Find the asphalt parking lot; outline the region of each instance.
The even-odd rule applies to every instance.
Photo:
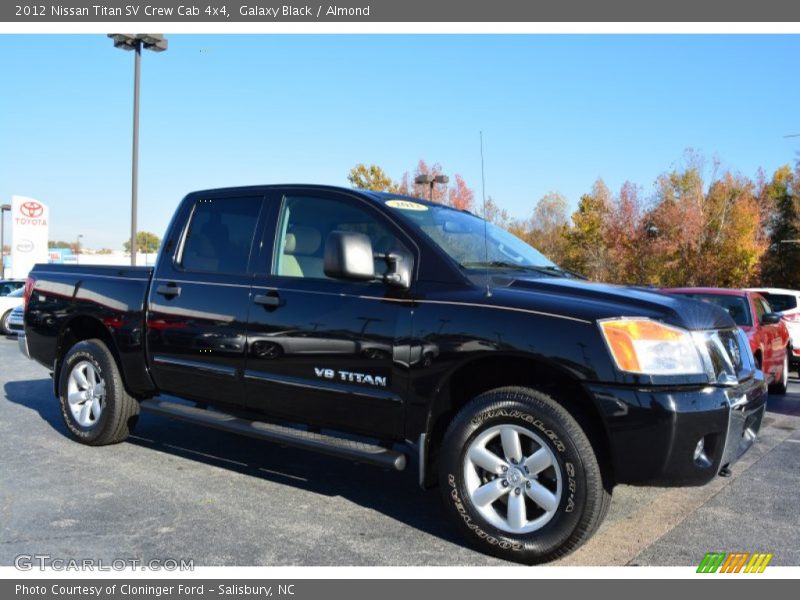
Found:
[[[95,448],[80,445],[68,439],[46,369],[20,355],[14,338],[0,338],[0,539],[0,565],[11,565],[19,554],[47,554],[59,558],[141,559],[193,559],[195,565],[509,565],[466,548],[442,516],[437,492],[424,492],[416,485],[414,469],[397,474],[148,415],[141,418],[134,437],[124,444]],[[617,486],[608,518],[591,541],[560,564],[585,565],[697,565],[707,551],[773,552],[772,565],[800,565],[800,383],[795,376],[785,398],[771,397],[759,441],[728,478],[718,478],[704,488],[660,488]]]

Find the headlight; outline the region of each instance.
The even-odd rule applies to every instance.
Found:
[[[625,372],[655,375],[673,375],[702,374],[706,372],[698,350],[689,331],[644,318],[600,320],[599,325],[618,368]]]

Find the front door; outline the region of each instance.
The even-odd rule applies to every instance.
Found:
[[[252,277],[249,273],[249,263],[259,216],[263,203],[263,197],[237,197],[211,196],[198,198],[184,207],[185,214],[177,217],[179,222],[187,222],[173,255],[161,257],[151,286],[147,319],[147,341],[151,372],[160,391],[213,404],[243,404],[242,372],[244,367],[247,316]]]
[[[245,379],[247,402],[253,407],[288,419],[379,436],[401,436],[403,429],[403,400],[407,381],[402,369],[395,365],[396,340],[409,334],[411,312],[407,293],[380,282],[347,282],[330,279],[324,275],[324,244],[329,233],[338,229],[363,232],[371,238],[375,252],[400,252],[405,260],[414,261],[410,243],[374,206],[356,196],[296,188],[277,194],[272,203],[276,210],[273,234],[265,237],[276,242],[263,253],[263,264],[257,266],[247,337],[248,345]],[[384,261],[376,260],[378,272],[385,272]]]

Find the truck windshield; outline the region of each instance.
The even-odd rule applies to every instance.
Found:
[[[683,295],[702,301],[717,305],[726,310],[735,322],[737,326],[752,326],[752,321],[751,316],[746,297],[728,295],[695,293],[687,293]]]
[[[456,261],[464,269],[483,269],[487,268],[533,270],[557,273],[562,273],[561,269],[537,250],[507,231],[490,223],[470,213],[443,206],[433,206],[406,200],[387,200],[387,206],[394,208]]]

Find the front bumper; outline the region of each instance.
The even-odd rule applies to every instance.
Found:
[[[27,338],[24,330],[19,332],[17,336],[18,346],[20,351],[25,357],[29,359],[31,358],[27,342]]]
[[[754,376],[734,386],[712,386],[664,389],[655,388],[638,388],[592,384],[587,386],[604,416],[610,442],[610,456],[616,482],[670,486],[704,485],[724,468],[736,462],[754,443],[766,408],[767,392],[763,372],[757,370]],[[696,452],[699,440],[703,440],[703,456],[698,458]]]

